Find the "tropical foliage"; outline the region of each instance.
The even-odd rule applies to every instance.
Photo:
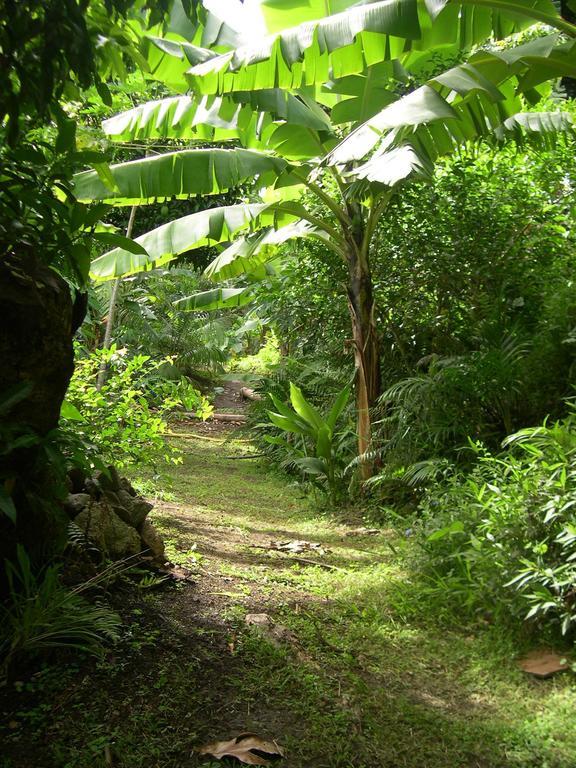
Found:
[[[279,3],[263,3],[259,29],[268,33],[263,42],[247,42],[248,10],[234,29],[224,22],[223,5],[213,4],[198,48],[191,40],[155,38],[150,42],[158,65],[154,76],[173,89],[193,93],[148,103],[104,123],[104,129],[111,138],[132,140],[153,137],[215,141],[235,139],[245,148],[187,150],[113,167],[108,185],[93,171],[78,176],[76,192],[81,199],[123,204],[185,194],[215,194],[252,179],[261,187],[275,188],[276,202],[210,210],[163,226],[137,239],[146,254],[120,248],[95,261],[94,274],[102,278],[127,274],[165,264],[186,249],[227,240],[236,233],[249,234],[224,251],[207,270],[213,280],[261,270],[281,242],[295,237],[321,239],[344,263],[348,274],[346,291],[351,312],[360,455],[372,448],[369,410],[381,392],[378,335],[374,322],[374,298],[369,256],[375,230],[400,182],[429,175],[434,161],[469,140],[488,135],[497,140],[555,133],[572,127],[571,115],[521,110],[538,102],[548,91],[547,80],[572,72],[575,28],[560,17],[549,2],[460,6],[452,3],[417,4],[411,0],[399,3],[337,4],[327,17],[324,4],[295,3],[288,10]],[[473,47],[520,32],[538,20],[559,30],[511,48],[491,46],[474,52]],[[285,198],[301,185],[331,212],[329,219]],[[220,294],[224,302],[239,301],[239,294]],[[371,473],[370,461],[362,462],[364,477]],[[301,5],[312,18],[301,22]],[[211,50],[210,46],[228,47],[229,51]],[[214,296],[204,298],[211,306]]]
[[[358,521],[394,526],[389,548],[401,559],[408,587],[449,615],[464,611],[468,622],[510,622],[570,640],[575,632],[574,395],[576,312],[574,104],[576,19],[568,4],[541,0],[212,0],[7,2],[0,17],[0,166],[0,296],[6,317],[0,345],[0,541],[3,634],[0,640],[5,669],[61,645],[95,653],[121,634],[117,614],[95,600],[97,577],[65,587],[68,517],[64,501],[75,476],[112,464],[129,472],[158,474],[181,461],[168,421],[174,416],[189,426],[214,415],[213,399],[230,378],[250,402],[244,439],[255,442],[267,464],[281,467],[324,513],[342,505]],[[200,439],[209,445],[220,426],[203,426]],[[143,577],[142,588],[164,583],[164,574]],[[82,553],[79,567],[94,572],[89,552]]]
[[[421,506],[422,515],[413,533],[419,536],[425,555],[420,561],[428,580],[430,593],[449,595],[451,602],[471,611],[486,610],[516,614],[541,627],[557,625],[563,634],[570,633],[576,620],[576,607],[574,598],[576,537],[572,483],[575,439],[572,414],[566,421],[524,430],[509,437],[505,443],[510,449],[504,458],[493,456],[479,444],[472,446],[478,456],[478,465],[468,477],[446,476],[442,489],[427,496]]]
[[[300,436],[299,440],[287,443],[282,438],[268,435],[265,439],[270,443],[285,446],[293,457],[294,464],[306,474],[311,476],[320,483],[325,483],[331,494],[335,494],[339,490],[342,468],[337,467],[342,458],[342,451],[338,449],[337,441],[338,435],[336,428],[339,420],[348,402],[351,389],[347,386],[339,393],[328,414],[324,418],[315,407],[308,402],[299,388],[290,381],[290,400],[292,408],[288,408],[282,401],[273,394],[269,394],[276,411],[268,411],[268,417],[274,426],[292,436]]]

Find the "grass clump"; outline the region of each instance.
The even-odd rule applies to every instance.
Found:
[[[106,606],[90,604],[81,594],[96,585],[98,577],[69,590],[60,582],[58,565],[50,565],[38,576],[34,574],[28,556],[20,545],[17,551],[17,562],[6,562],[10,596],[6,605],[0,606],[0,669],[6,672],[15,663],[24,658],[37,655],[52,649],[64,647],[73,648],[96,655],[101,655],[106,644],[118,640],[121,621],[119,616]]]

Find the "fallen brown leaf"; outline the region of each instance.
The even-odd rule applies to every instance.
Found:
[[[568,670],[570,666],[564,654],[545,649],[538,649],[527,654],[517,662],[519,666],[526,673],[539,678],[548,678],[560,672]]]
[[[243,733],[228,741],[221,741],[208,744],[198,749],[199,754],[212,756],[219,760],[225,757],[233,757],[243,763],[250,765],[268,766],[272,760],[284,757],[284,753],[281,747],[274,741],[266,741],[254,733]]]

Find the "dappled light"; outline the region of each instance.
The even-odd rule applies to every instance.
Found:
[[[576,232],[576,0],[126,0],[0,1],[0,310],[0,768],[183,768],[250,765],[336,768],[573,768],[576,754]]]

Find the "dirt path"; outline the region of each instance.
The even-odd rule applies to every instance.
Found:
[[[516,649],[485,627],[462,630],[454,621],[441,623],[435,608],[418,602],[402,566],[409,542],[385,530],[369,534],[353,514],[340,521],[332,509],[314,504],[256,460],[237,459],[252,450],[249,444],[232,441],[229,434],[180,440],[185,462],[171,471],[171,481],[150,479],[163,493],[151,515],[166,539],[170,558],[190,574],[190,580],[168,588],[144,582],[139,599],[129,591],[117,599],[129,627],[121,646],[99,663],[53,667],[15,689],[2,768],[182,768],[224,765],[199,756],[193,748],[249,730],[277,740],[286,750],[285,768],[550,768],[573,768],[576,739],[572,722],[576,693],[567,678],[535,684],[521,675],[512,663]],[[305,541],[317,546],[292,553],[271,548],[279,542]],[[264,630],[246,623],[249,614],[266,614],[271,622]]]
[[[224,380],[220,386],[221,391],[215,396],[214,404],[216,412],[222,412],[243,413],[246,408],[246,400],[242,397],[241,390],[247,386],[243,381],[229,380]]]

